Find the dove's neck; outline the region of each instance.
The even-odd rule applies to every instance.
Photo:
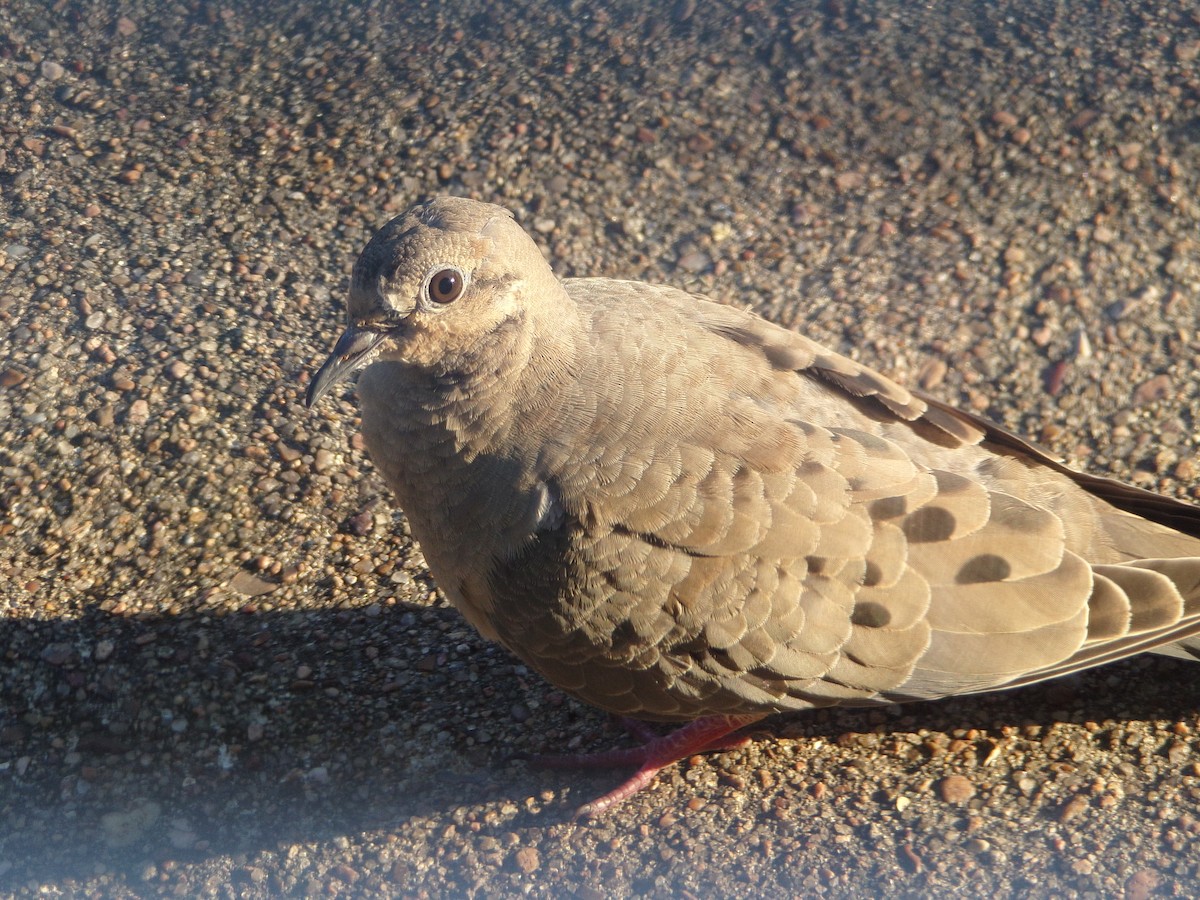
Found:
[[[475,342],[470,347],[442,358],[434,368],[408,369],[403,376],[407,385],[390,396],[406,396],[415,419],[423,419],[436,431],[448,434],[466,457],[497,452],[508,454],[533,435],[523,433],[530,416],[551,408],[563,396],[577,357],[578,309],[564,291],[561,303],[530,304]]]

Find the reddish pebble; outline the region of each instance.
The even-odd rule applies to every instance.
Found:
[[[961,775],[948,775],[939,782],[939,794],[944,802],[958,804],[964,803],[976,795],[976,789],[970,780]]]

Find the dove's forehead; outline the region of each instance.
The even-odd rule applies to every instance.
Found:
[[[498,240],[502,242],[504,233],[516,227],[509,212],[502,207],[456,198],[443,198],[416,207],[389,222],[378,231],[364,249],[354,268],[352,287],[359,291],[388,285],[400,287],[409,280],[422,281],[432,266],[455,265],[472,270],[492,253]]]

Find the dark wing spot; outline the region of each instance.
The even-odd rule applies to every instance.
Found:
[[[882,576],[882,571],[877,563],[867,560],[865,563],[862,585],[869,587],[874,586],[878,584]]]
[[[936,542],[949,539],[955,531],[956,521],[954,514],[945,508],[933,506],[926,506],[913,512],[902,522],[902,529],[909,540],[916,543]]]
[[[890,611],[880,603],[868,601],[856,604],[853,610],[851,620],[854,625],[866,627],[882,627],[890,623],[892,617]]]
[[[1011,566],[1007,560],[997,554],[981,554],[967,561],[957,572],[955,580],[959,584],[982,583],[1001,581],[1007,578],[1011,573]]]
[[[901,496],[886,498],[882,498],[871,503],[870,508],[871,517],[876,520],[896,518],[907,513],[907,499]]]

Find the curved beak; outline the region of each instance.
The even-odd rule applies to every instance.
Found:
[[[332,352],[314,376],[307,389],[305,404],[310,408],[331,388],[370,363],[374,356],[373,352],[388,332],[360,329],[351,325],[339,338]]]

